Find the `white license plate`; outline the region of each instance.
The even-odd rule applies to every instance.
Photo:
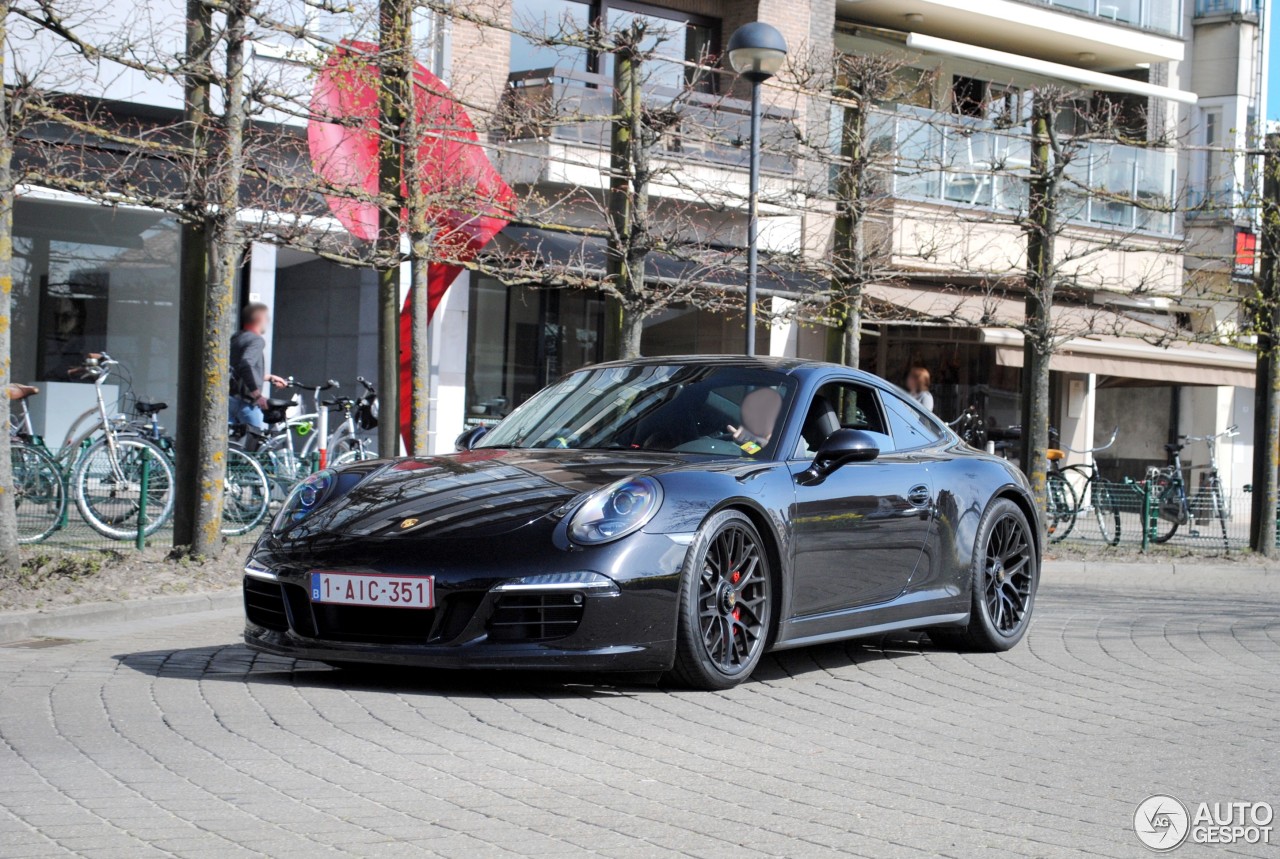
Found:
[[[311,602],[399,608],[429,609],[434,607],[434,576],[409,577],[379,574],[364,574],[337,572],[311,572]]]

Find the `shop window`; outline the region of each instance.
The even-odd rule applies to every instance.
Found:
[[[84,381],[77,371],[88,352],[107,351],[123,365],[112,381],[124,391],[173,404],[176,396],[176,375],[172,357],[177,353],[178,228],[175,221],[155,212],[27,199],[17,201],[14,214],[13,379],[26,382]]]

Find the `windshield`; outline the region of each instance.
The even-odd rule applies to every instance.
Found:
[[[659,450],[729,456],[771,457],[796,388],[795,380],[783,373],[759,368],[694,365],[646,365],[582,370],[572,374],[533,396],[480,440],[477,447]]]

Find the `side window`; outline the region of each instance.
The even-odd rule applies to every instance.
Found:
[[[859,429],[876,434],[883,451],[892,451],[894,447],[880,402],[880,398],[874,388],[853,382],[833,382],[822,386],[809,403],[797,452],[797,458],[812,458],[825,439],[832,433],[841,428]]]
[[[939,441],[943,436],[942,431],[933,420],[921,410],[897,396],[885,393],[882,398],[888,414],[890,427],[897,450],[908,450],[917,448]]]

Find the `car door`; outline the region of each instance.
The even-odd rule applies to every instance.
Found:
[[[881,443],[881,454],[873,461],[847,464],[816,485],[795,484],[793,560],[794,582],[792,610],[795,616],[811,615],[885,602],[903,593],[921,556],[929,532],[932,494],[925,466],[910,449],[898,450],[878,389],[853,380],[837,380],[821,385],[809,405],[792,469],[793,479],[809,466],[813,453],[827,435],[841,427],[873,432]]]

